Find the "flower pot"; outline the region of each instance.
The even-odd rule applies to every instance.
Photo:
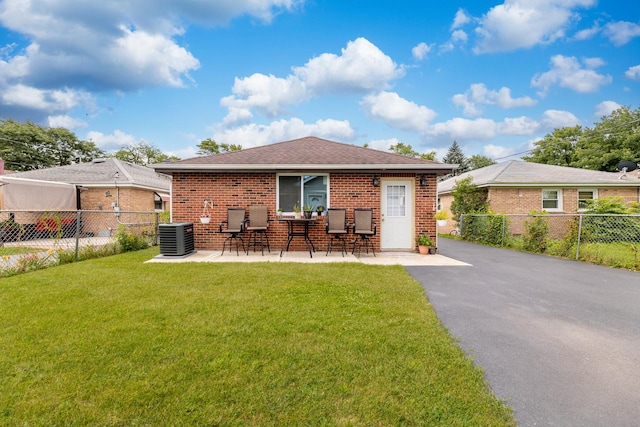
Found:
[[[418,245],[418,247],[419,253],[425,255],[429,253],[429,250],[430,246],[426,246]]]
[[[210,217],[200,217],[200,222],[203,224],[209,224],[210,220]]]
[[[437,225],[441,227],[443,227],[447,225],[447,221],[446,219],[444,220],[436,220]]]
[[[306,219],[311,219],[312,215],[312,211],[306,211],[305,210],[304,215]]]
[[[302,215],[301,212],[295,212],[294,215],[295,219],[300,219]]]

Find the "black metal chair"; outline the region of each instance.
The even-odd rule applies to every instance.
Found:
[[[269,253],[270,251],[269,241],[268,239],[267,232],[269,224],[268,215],[268,210],[266,205],[254,205],[249,207],[249,219],[245,230],[250,233],[247,245],[247,255],[249,252],[252,245],[255,251],[258,245],[261,247],[262,255],[264,255],[264,246],[265,240]]]
[[[219,232],[229,234],[229,237],[226,238],[223,243],[222,254],[223,256],[227,242],[229,245],[229,251],[232,251],[232,244],[235,240],[237,255],[239,255],[239,240],[242,244],[243,252],[245,251],[244,241],[240,235],[245,229],[245,220],[246,210],[243,208],[227,208],[227,220],[220,223],[219,226]],[[224,224],[227,225],[226,229],[222,229]]]
[[[373,220],[373,213],[372,209],[354,209],[354,219],[353,232],[358,238],[353,241],[353,248],[352,253],[355,253],[356,247],[358,250],[358,257],[361,253],[361,247],[364,246],[367,254],[370,248],[375,257],[375,252],[373,243],[370,238],[376,235],[377,227]]]
[[[348,228],[346,220],[346,209],[339,209],[331,208],[327,210],[326,221],[326,233],[333,237],[329,240],[326,256],[332,251],[334,239],[340,243],[343,257],[346,250],[346,245],[342,236],[348,234]]]

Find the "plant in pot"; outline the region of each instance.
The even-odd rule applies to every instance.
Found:
[[[324,213],[324,206],[320,205],[319,204],[316,208],[316,213],[317,211],[318,216],[322,216]]]
[[[209,200],[204,200],[203,212],[200,216],[200,222],[203,224],[209,224],[211,217],[208,210],[209,208],[213,208],[213,203]]]
[[[312,217],[313,209],[311,205],[307,204],[306,203],[303,207],[304,215],[306,219],[310,219]]]
[[[293,207],[294,215],[296,219],[300,219],[301,217],[301,212],[299,202],[296,202]]]
[[[446,226],[449,215],[448,211],[439,211],[434,215],[434,219],[436,220],[438,226]]]
[[[276,214],[278,217],[282,216],[283,210],[283,208],[278,208]]]
[[[419,252],[421,254],[427,254],[431,252],[431,248],[435,245],[434,244],[430,237],[425,233],[418,235],[415,240],[418,246]]]

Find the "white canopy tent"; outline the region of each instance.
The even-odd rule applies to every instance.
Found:
[[[2,195],[2,204],[0,207],[5,210],[77,210],[77,192],[76,185],[66,183],[20,178],[15,178],[4,175],[0,177],[0,192]]]

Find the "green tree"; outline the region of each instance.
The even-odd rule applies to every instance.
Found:
[[[627,107],[621,107],[607,116],[602,117],[601,122],[597,123],[592,131],[584,131],[584,135],[577,144],[574,159],[571,166],[587,169],[616,172],[616,164],[624,159],[640,163],[640,107],[634,111]]]
[[[480,188],[475,185],[471,176],[466,177],[466,178],[458,180],[453,188],[451,193],[454,199],[451,204],[451,210],[453,219],[458,223],[461,215],[475,213],[485,213],[488,208],[487,198],[488,196],[488,190],[485,188]]]
[[[534,143],[535,147],[528,155],[522,157],[523,161],[569,167],[575,162],[576,146],[583,133],[581,126],[567,127],[559,129],[555,129],[551,134],[547,134],[544,138]]]
[[[473,155],[467,159],[467,166],[469,171],[481,168],[495,164],[496,162],[490,158],[486,156],[480,155]]]
[[[209,155],[218,154],[224,152],[237,151],[242,150],[242,146],[239,144],[229,144],[223,143],[219,144],[211,138],[207,138],[197,145],[199,149],[196,154],[201,155]]]
[[[454,140],[451,146],[448,150],[447,153],[443,158],[443,163],[450,164],[459,164],[458,170],[454,171],[454,175],[458,175],[463,173],[469,170],[466,157],[465,156],[457,142]]]
[[[64,128],[53,128],[43,127],[30,122],[21,123],[9,119],[0,121],[0,155],[6,162],[7,169],[18,171],[24,171],[71,164],[81,162],[86,162],[105,155],[103,151],[97,148],[93,142],[79,140],[74,133]]]
[[[147,142],[143,141],[138,143],[129,145],[119,150],[113,154],[113,157],[123,161],[145,166],[151,164],[160,163],[166,160],[179,160],[179,158],[175,156],[170,156],[164,153],[158,148]]]
[[[426,153],[420,153],[417,151],[415,151],[411,145],[402,143],[403,142],[399,142],[395,145],[392,145],[388,150],[393,152],[393,153],[409,157],[415,157],[420,158],[424,160],[431,160],[436,161],[435,155],[436,155],[435,151],[430,152]]]

